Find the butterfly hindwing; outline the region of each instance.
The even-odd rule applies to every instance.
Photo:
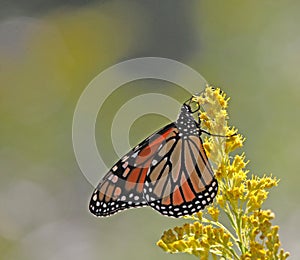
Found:
[[[162,214],[172,217],[179,217],[185,215],[190,215],[199,211],[212,202],[217,193],[218,187],[217,181],[214,178],[213,172],[211,168],[203,148],[201,140],[199,136],[191,136],[185,139],[181,138],[177,139],[172,148],[172,152],[170,156],[166,155],[151,171],[146,181],[144,191],[146,200],[152,208],[158,211]]]

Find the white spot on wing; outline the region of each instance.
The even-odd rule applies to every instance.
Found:
[[[154,159],[152,162],[152,165],[155,166],[157,164],[157,160]]]
[[[135,152],[134,155],[133,153],[131,157],[136,158],[137,156],[139,151]]]

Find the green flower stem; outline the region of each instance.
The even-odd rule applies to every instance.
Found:
[[[236,232],[238,236],[240,243],[239,242],[241,251],[243,254],[246,252],[246,249],[244,245],[244,242],[242,234],[241,220],[238,213],[234,211],[233,213],[235,216],[236,223],[235,224],[236,228]]]

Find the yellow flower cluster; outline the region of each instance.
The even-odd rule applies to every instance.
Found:
[[[244,168],[248,165],[244,154],[236,155],[232,158],[229,154],[236,149],[242,146],[245,139],[237,133],[237,129],[228,127],[227,122],[228,117],[226,109],[228,105],[228,99],[225,94],[218,89],[208,87],[201,95],[194,97],[194,101],[198,103],[205,112],[200,112],[201,127],[212,135],[205,138],[203,145],[215,171],[215,176],[219,184],[219,191],[213,205],[206,208],[206,215],[201,212],[185,218],[195,221],[191,224],[186,224],[181,227],[176,227],[165,232],[157,244],[165,251],[173,253],[189,253],[200,259],[208,259],[210,255],[215,259],[242,259],[246,260],[259,259],[285,259],[290,255],[281,248],[278,233],[279,226],[272,226],[271,220],[276,216],[269,210],[262,210],[262,204],[267,198],[269,189],[278,185],[278,180],[270,175],[261,177],[255,176],[248,177],[248,171]],[[230,224],[228,228],[218,220],[220,215],[228,219]]]
[[[197,221],[193,222],[195,223],[189,224],[184,224],[183,227],[175,227],[173,231],[172,229],[165,231],[161,239],[158,243],[158,247],[159,246],[166,251],[172,253],[184,252],[195,255],[201,259],[207,259],[211,251],[216,255],[221,256],[223,251],[228,251],[229,254],[231,254],[233,244],[229,234],[221,228],[216,228],[211,225],[204,225]]]
[[[244,253],[241,257],[241,259],[286,259],[289,253],[285,253],[283,249],[279,250],[280,244],[278,232],[279,228],[278,226],[272,226],[271,221],[275,216],[273,212],[269,210],[260,210],[255,212],[249,217],[243,219],[242,225],[243,229],[249,232],[249,251]]]

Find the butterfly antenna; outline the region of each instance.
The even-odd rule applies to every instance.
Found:
[[[201,128],[201,132],[202,132],[208,135],[216,137],[220,137],[229,138],[234,136],[238,134],[236,133],[235,133],[231,135],[225,135],[213,134],[209,132],[202,129]]]

